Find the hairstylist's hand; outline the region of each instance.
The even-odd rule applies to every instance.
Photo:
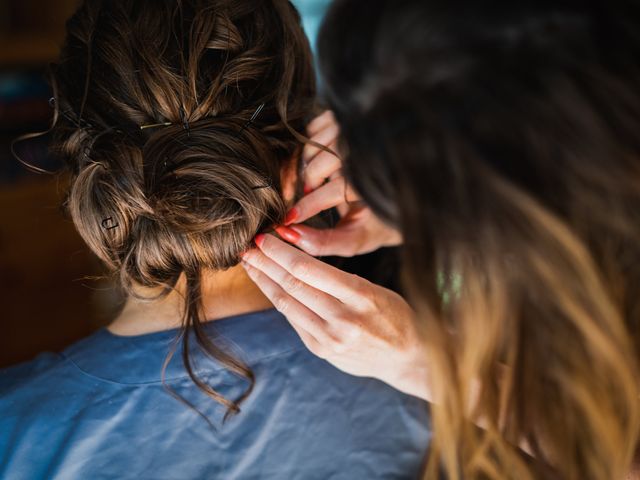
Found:
[[[309,144],[303,150],[304,178],[306,196],[301,199],[288,214],[284,226],[278,229],[279,235],[314,256],[338,255],[347,257],[370,252],[384,246],[391,246],[400,244],[402,240],[400,233],[382,222],[373,213],[358,197],[342,175],[342,160],[337,156]],[[331,111],[326,111],[311,122],[308,128],[308,135],[315,142],[336,151],[339,128]],[[333,229],[316,229],[299,224],[323,211],[336,207],[342,219]]]
[[[423,343],[413,311],[398,294],[323,263],[271,235],[259,235],[256,239],[257,248],[247,251],[243,257],[243,264],[248,274],[280,312],[285,315],[311,352],[325,359],[341,370],[352,375],[377,378],[401,391],[429,400],[428,377]]]

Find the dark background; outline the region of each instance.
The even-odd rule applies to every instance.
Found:
[[[10,153],[10,142],[24,133],[44,131],[48,128],[52,112],[48,104],[51,93],[45,79],[45,72],[50,62],[54,61],[64,35],[64,22],[73,12],[77,0],[0,0],[0,313],[0,367],[28,359],[41,350],[57,350],[92,331],[107,321],[115,307],[112,290],[103,282],[87,280],[83,277],[99,275],[102,270],[76,233],[70,220],[65,219],[59,207],[66,185],[65,176],[35,174],[28,171]],[[21,156],[40,167],[54,170],[57,166],[47,158],[45,137],[20,143],[16,148]]]

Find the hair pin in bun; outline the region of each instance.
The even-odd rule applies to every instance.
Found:
[[[257,190],[262,189],[273,188],[274,186],[270,178],[266,178],[266,183],[262,185],[259,185],[251,187],[252,190]]]
[[[187,133],[188,138],[190,138],[190,127],[186,113],[185,109],[181,105],[180,111],[181,119],[183,128]]]
[[[150,128],[154,128],[164,126],[169,126],[173,124],[170,122],[163,122],[165,123],[149,124],[139,126],[140,130],[144,130]]]
[[[250,118],[243,126],[238,132],[238,136],[239,135],[250,126],[257,119],[259,115],[265,107],[265,103],[261,103],[257,108]],[[187,131],[188,136],[190,136],[190,125],[185,111],[183,107],[180,108],[181,122],[183,127],[185,131]],[[162,123],[148,124],[140,125],[138,129],[143,130],[151,128],[155,128],[174,125],[174,122],[160,122]]]
[[[108,217],[104,219],[103,219],[101,223],[102,227],[106,230],[111,230],[116,228],[119,227],[119,224],[113,220],[113,217]]]
[[[239,135],[253,123],[257,118],[263,109],[264,109],[265,105],[264,103],[261,103],[251,117],[244,125],[237,134]]]
[[[81,118],[74,118],[73,113],[70,109],[66,110],[58,109],[58,114],[62,116],[70,122],[74,124],[79,128],[92,128],[91,124]],[[48,102],[49,106],[53,109],[55,109],[57,104],[55,97],[51,97]]]

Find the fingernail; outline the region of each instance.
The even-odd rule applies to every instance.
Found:
[[[306,195],[312,192],[313,190],[313,188],[305,184],[303,188],[303,191],[305,195]]]
[[[291,243],[297,243],[301,238],[300,234],[296,231],[290,228],[284,226],[280,226],[275,229],[276,231],[282,238]]]
[[[298,217],[299,213],[297,208],[292,208],[287,214],[284,221],[284,225],[290,225],[290,224],[295,222],[295,221]]]
[[[265,234],[259,234],[255,236],[254,243],[259,247],[261,247],[264,242],[265,238],[266,238]]]

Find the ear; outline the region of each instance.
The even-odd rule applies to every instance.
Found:
[[[298,179],[298,167],[300,154],[297,151],[290,160],[285,163],[281,171],[281,178],[282,194],[286,204],[288,205],[292,203],[295,198]]]

